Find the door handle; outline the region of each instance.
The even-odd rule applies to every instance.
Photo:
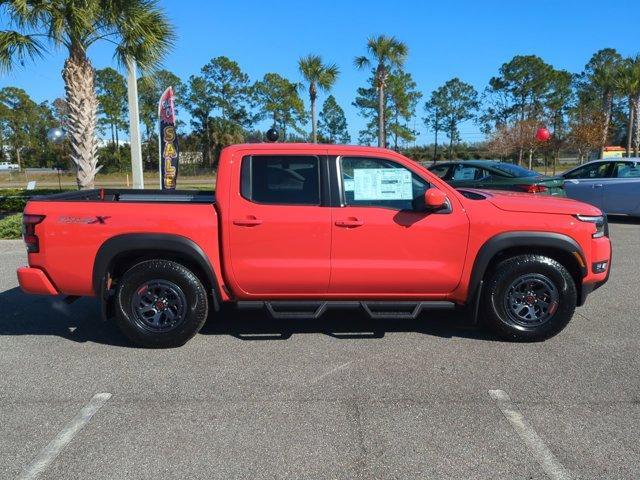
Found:
[[[262,224],[263,222],[262,220],[257,218],[253,216],[248,216],[248,217],[241,219],[234,219],[233,222],[234,225],[243,226],[256,226]]]
[[[364,221],[360,220],[356,218],[348,218],[350,219],[342,220],[337,220],[335,223],[336,226],[348,228],[351,227],[356,227],[364,225]]]
[[[593,184],[593,188],[602,188],[603,186],[603,184]]]

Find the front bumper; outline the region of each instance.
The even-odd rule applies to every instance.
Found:
[[[599,242],[599,247],[596,251],[601,261],[608,261],[608,265],[604,279],[592,281],[583,282],[578,301],[578,306],[583,306],[588,295],[606,283],[609,278],[612,266],[612,250],[610,241],[606,236],[607,240],[607,244],[603,246],[603,242]],[[591,271],[589,276],[598,276],[593,274],[593,264],[588,267]]]
[[[578,300],[578,306],[583,306],[586,301],[587,296],[595,290],[602,286],[603,284],[607,282],[608,278],[608,272],[607,277],[603,280],[599,282],[583,284],[581,290],[580,298]]]
[[[27,267],[22,267],[17,270],[18,281],[22,290],[26,293],[48,295],[57,295],[60,294],[43,271],[37,268]]]

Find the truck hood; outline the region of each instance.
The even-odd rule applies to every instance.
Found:
[[[559,214],[576,215],[576,214],[597,216],[603,214],[597,207],[581,202],[563,197],[548,196],[506,191],[488,190],[477,190],[475,191],[485,196],[488,201],[498,208],[505,211],[531,213]]]

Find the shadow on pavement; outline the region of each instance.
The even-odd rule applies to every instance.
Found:
[[[16,336],[25,335],[48,336],[56,336],[79,343],[90,342],[118,346],[131,346],[128,341],[113,324],[102,322],[97,301],[92,298],[82,298],[70,305],[64,302],[63,297],[51,297],[25,294],[17,287],[0,293],[0,336]]]
[[[389,332],[412,332],[445,338],[458,337],[486,340],[496,340],[493,336],[481,329],[470,325],[459,313],[443,312],[425,312],[416,320],[379,319],[373,320],[358,312],[350,311],[330,311],[318,320],[274,320],[262,311],[239,311],[226,306],[220,313],[212,314],[200,333],[206,335],[229,335],[242,340],[285,340],[296,334],[323,334],[339,340],[348,339],[381,339]],[[24,294],[18,287],[0,293],[0,336],[34,335],[39,336],[56,336],[75,342],[90,342],[125,347],[133,347],[112,322],[103,322],[100,317],[98,302],[92,298],[83,298],[71,304],[65,303],[62,297],[37,296]]]
[[[264,311],[238,311],[231,308],[224,308],[219,314],[211,317],[200,333],[207,335],[230,335],[242,340],[253,341],[276,340],[285,340],[296,334],[323,334],[339,340],[348,339],[382,339],[388,332],[412,332],[445,338],[456,337],[489,340],[496,340],[496,338],[484,330],[470,324],[460,313],[444,312],[424,312],[416,319],[371,319],[362,313],[350,310],[326,312],[321,318],[314,320],[285,320],[273,319]]]

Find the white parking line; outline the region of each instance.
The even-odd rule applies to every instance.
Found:
[[[489,394],[496,402],[504,415],[530,450],[536,460],[541,466],[546,475],[553,480],[569,480],[571,477],[570,473],[557,459],[532,427],[528,424],[519,410],[511,400],[507,393],[501,390],[489,390]]]
[[[308,385],[312,385],[319,382],[319,381],[328,376],[338,371],[343,369],[353,363],[353,359],[352,361],[350,361],[335,367],[328,371],[322,374],[311,381],[310,381]]]
[[[111,397],[111,393],[97,393],[90,401],[73,419],[36,457],[17,479],[22,480],[32,480],[37,478],[55,459],[80,430],[90,421],[92,417]]]

